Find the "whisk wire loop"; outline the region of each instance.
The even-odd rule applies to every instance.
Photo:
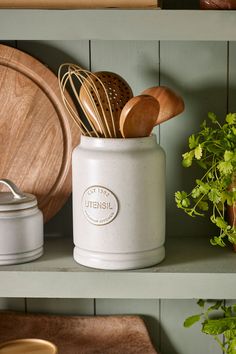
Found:
[[[64,63],[59,67],[58,76],[60,90],[63,102],[67,111],[78,126],[82,134],[85,135],[100,137],[117,137],[117,135],[111,102],[110,103],[109,93],[106,87],[100,78],[95,74],[83,68],[76,64]],[[72,102],[68,99],[67,88],[72,94],[76,104],[79,104],[90,126],[91,130],[90,130],[80,116]],[[79,95],[82,89],[84,96]]]

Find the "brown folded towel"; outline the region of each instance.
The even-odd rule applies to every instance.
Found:
[[[25,338],[38,338],[48,340],[54,343],[58,348],[60,354],[157,354],[152,344],[145,325],[142,319],[138,316],[67,316],[34,314],[29,314],[14,312],[10,312],[0,311],[0,342],[16,339]]]

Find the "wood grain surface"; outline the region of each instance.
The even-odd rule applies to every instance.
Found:
[[[156,123],[160,108],[159,102],[152,96],[143,94],[132,98],[128,101],[124,107],[121,112],[120,119],[120,129],[121,133],[124,138],[131,138],[146,137],[150,135],[155,124]]]
[[[44,65],[34,58],[19,50],[0,44],[0,167],[0,177],[12,180],[22,191],[31,193],[37,196],[39,207],[43,212],[45,222],[54,216],[64,204],[71,192],[71,156],[73,147],[79,143],[79,131],[65,111],[61,99],[57,77]]]
[[[185,105],[183,100],[181,96],[178,94],[172,89],[168,87],[164,86],[157,86],[149,88],[142,92],[142,94],[150,95],[154,97],[159,103],[160,107],[160,110],[155,125],[157,125],[166,121],[178,115],[184,111]]]
[[[108,0],[49,0],[0,0],[0,8],[38,8],[53,9],[62,8],[66,9],[101,8],[157,8],[161,6],[159,0]]]
[[[57,354],[58,352],[56,346],[52,343],[48,341],[37,339],[30,338],[28,339],[22,339],[14,340],[6,342],[0,344],[0,353],[3,354],[20,354],[24,353],[45,354]]]

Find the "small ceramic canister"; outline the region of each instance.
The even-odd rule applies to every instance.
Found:
[[[88,266],[103,269],[132,269],[150,266],[161,262],[165,255],[164,243],[165,239],[165,153],[156,140],[156,135],[144,138],[112,139],[93,138],[82,136],[80,144],[73,152],[72,168],[73,174],[73,210],[74,258],[78,263]]]
[[[43,217],[42,213],[37,206],[37,200],[35,196],[31,194],[21,192],[16,186],[16,185],[9,180],[5,179],[0,179],[0,184],[3,184],[11,191],[7,192],[0,192],[0,265],[13,264],[28,262],[40,257],[43,253],[43,242],[44,238],[43,233]]]

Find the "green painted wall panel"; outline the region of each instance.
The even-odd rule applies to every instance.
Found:
[[[82,315],[80,316],[89,315],[94,315],[94,299],[64,299],[42,298],[39,299],[35,298],[27,298],[27,312],[33,312],[63,315],[63,314],[72,315]]]
[[[229,112],[236,112],[236,64],[235,66],[236,60],[236,42],[230,42],[229,45]]]
[[[25,311],[25,301],[27,301],[23,298],[0,298],[0,310],[19,311]]]
[[[96,71],[106,70],[107,71],[112,71],[122,76],[132,88],[134,95],[139,95],[145,89],[159,84],[159,41],[91,41],[91,70]],[[156,134],[159,140],[159,129],[156,127],[153,132]]]
[[[201,309],[196,304],[196,300],[161,300],[161,309],[160,313],[161,327],[161,350],[162,354],[194,354],[198,353],[205,354],[223,354],[217,343],[210,337],[201,333],[199,323],[190,328],[184,328],[183,323],[186,318],[196,314],[201,313]]]
[[[175,90],[182,96],[185,102],[185,111],[180,115],[162,124],[160,133],[161,139],[161,144],[165,149],[167,157],[167,234],[174,236],[194,236],[203,235],[208,236],[214,234],[214,229],[207,218],[191,218],[182,211],[177,209],[174,199],[174,193],[178,190],[190,190],[199,174],[198,169],[184,169],[182,166],[182,154],[188,150],[188,137],[199,130],[201,122],[206,118],[209,111],[215,112],[218,114],[225,114],[227,103],[227,42],[200,42],[161,42],[160,47],[160,79],[161,85],[166,85]]]

